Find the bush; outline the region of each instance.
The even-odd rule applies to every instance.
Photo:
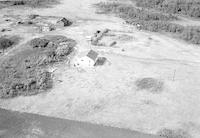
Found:
[[[3,98],[12,98],[14,97],[23,95],[26,96],[38,94],[39,92],[44,91],[48,89],[52,88],[53,84],[53,79],[52,81],[51,73],[47,71],[43,70],[38,72],[40,73],[34,72],[34,76],[32,76],[29,74],[27,74],[27,76],[26,80],[20,79],[24,77],[22,76],[21,75],[19,79],[16,79],[11,80],[7,79],[9,81],[0,84],[0,92],[1,90],[0,97]],[[28,76],[29,75],[31,76]]]
[[[167,129],[164,129],[160,130],[157,134],[162,137],[167,138],[193,138],[188,134],[189,133],[181,129],[175,130]]]
[[[161,21],[138,21],[130,22],[131,21],[127,22],[134,25],[139,24],[140,24],[141,28],[141,29],[150,31],[155,32],[160,32],[164,31],[165,32],[169,32],[179,34],[181,34],[184,30],[185,29],[184,26],[180,25],[167,22]]]
[[[31,40],[30,45],[34,48],[44,48],[48,45],[49,41],[50,40],[38,38],[34,38],[36,39]]]
[[[14,43],[13,41],[7,38],[1,37],[0,40],[0,49],[4,51],[6,49],[12,46]]]
[[[27,17],[32,20],[40,16],[36,14],[31,14]]]
[[[200,27],[188,27],[186,28],[185,28],[181,36],[182,38],[183,39],[192,43],[199,44],[200,44]]]

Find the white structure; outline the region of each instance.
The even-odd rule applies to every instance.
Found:
[[[92,50],[90,50],[87,55],[76,60],[74,64],[75,67],[87,68],[94,67],[95,64],[98,58],[98,53]]]

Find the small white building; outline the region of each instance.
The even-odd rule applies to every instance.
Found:
[[[74,66],[76,67],[87,68],[94,67],[95,64],[98,58],[98,53],[92,50],[90,50],[87,55],[78,59],[74,62]]]
[[[49,24],[45,23],[47,24],[44,23],[42,24],[38,24],[40,25],[39,28],[40,32],[48,32],[52,31],[56,29],[55,26],[51,25],[53,24]]]

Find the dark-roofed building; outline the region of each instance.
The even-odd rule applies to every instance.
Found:
[[[88,57],[95,61],[96,61],[98,57],[98,53],[93,50],[90,50],[87,55]]]
[[[85,68],[90,67],[94,67],[95,64],[98,58],[98,56],[99,54],[93,50],[90,50],[87,55],[81,58],[77,59],[75,63],[74,64],[75,67],[82,67],[84,68],[87,67]]]

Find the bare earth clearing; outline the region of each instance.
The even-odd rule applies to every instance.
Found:
[[[19,97],[12,99],[0,100],[0,107],[7,109],[25,112],[34,113],[67,119],[84,121],[93,123],[130,129],[155,134],[160,130],[165,128],[174,129],[182,129],[195,138],[199,138],[200,134],[200,92],[200,75],[200,51],[199,47],[162,35],[154,33],[139,31],[132,26],[126,25],[121,19],[108,15],[100,15],[96,14],[93,5],[101,0],[63,0],[61,5],[58,5],[53,8],[45,9],[33,9],[29,10],[19,9],[2,9],[0,17],[6,14],[31,14],[31,13],[43,15],[57,16],[57,15],[70,18],[75,22],[71,27],[50,32],[48,34],[64,35],[77,41],[78,53],[77,57],[88,51],[91,47],[87,39],[88,36],[92,36],[97,29],[101,30],[107,28],[111,29],[115,37],[111,38],[118,42],[116,47],[92,47],[95,50],[107,58],[111,64],[90,70],[81,71],[74,68],[70,68],[64,64],[58,65],[51,69],[54,71],[54,87],[49,92],[29,97]],[[147,89],[139,89],[135,83],[142,78],[152,78],[160,81],[164,84],[159,91],[154,91]],[[23,43],[27,42],[30,38],[40,36],[47,33],[40,34],[36,33],[28,32],[19,29],[11,34],[15,34],[21,33],[20,35],[24,37]],[[133,39],[123,40],[124,36],[128,36]]]

